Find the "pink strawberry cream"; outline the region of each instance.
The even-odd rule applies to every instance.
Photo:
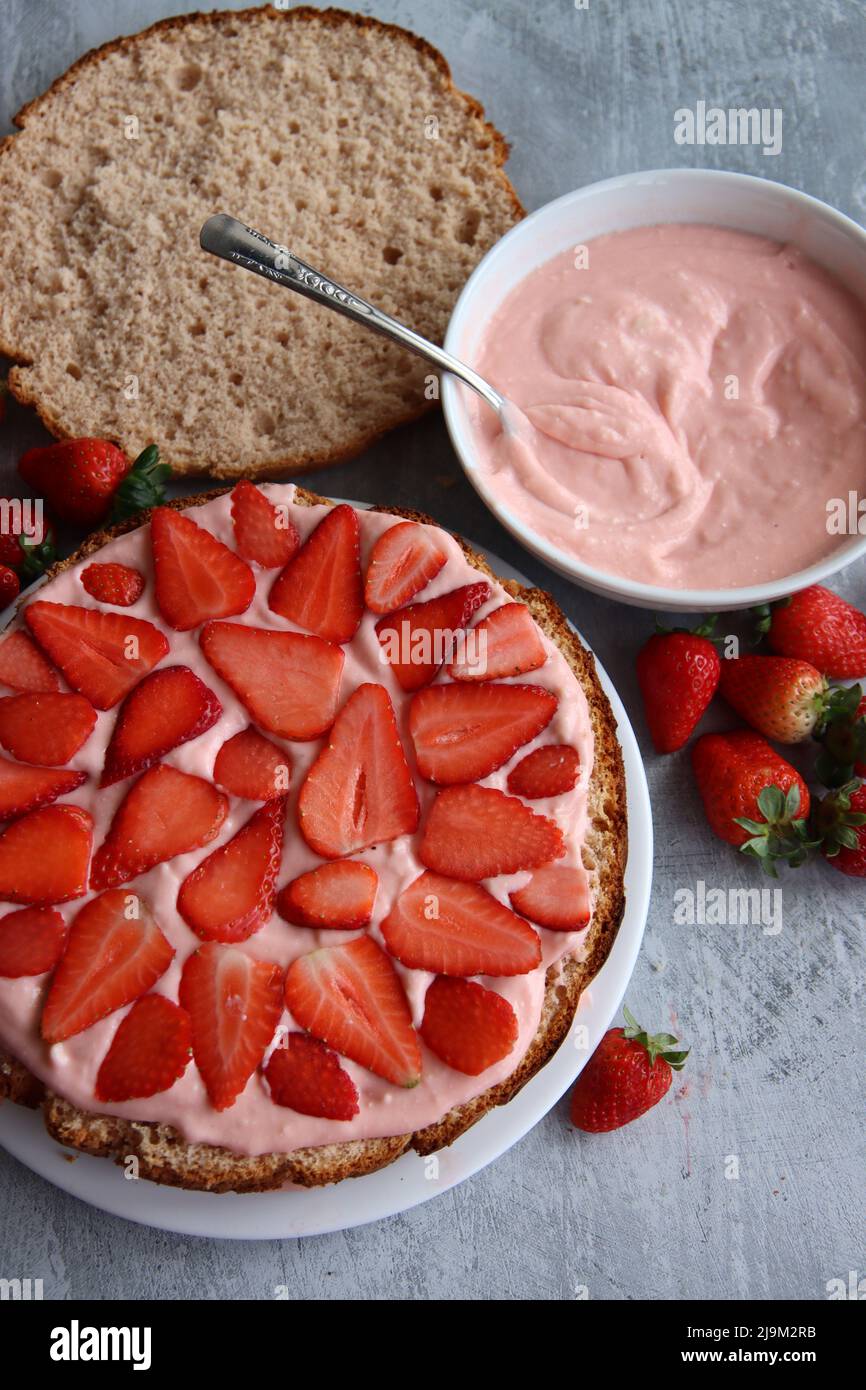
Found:
[[[149,1099],[106,1105],[95,1102],[93,1082],[126,1008],[50,1048],[40,1038],[40,1016],[50,977],[0,978],[0,1041],[52,1089],[84,1110],[173,1125],[185,1138],[253,1154],[410,1132],[440,1119],[448,1110],[505,1078],[517,1067],[538,1027],[548,966],[581,949],[582,934],[539,930],[543,964],[528,975],[480,981],[510,1001],[519,1022],[518,1043],[505,1059],[474,1078],[449,1068],[422,1045],[423,1075],[412,1090],[395,1087],[350,1060],[340,1059],[359,1090],[360,1112],[349,1122],[308,1117],[273,1103],[261,1071],[255,1072],[234,1104],[222,1113],[213,1108],[193,1060],[173,1087]],[[149,526],[110,542],[99,554],[99,561],[117,561],[140,570],[147,580],[143,598],[123,612],[151,621],[167,633],[172,648],[163,665],[187,664],[220,699],[224,714],[209,731],[169,752],[163,762],[210,780],[217,752],[226,739],[250,724],[250,715],[203,657],[197,631],[172,632],[155,605]],[[581,772],[572,792],[531,803],[532,809],[557,821],[568,845],[562,865],[579,864],[587,817],[587,788],[592,767],[593,743],[587,700],[558,648],[543,637],[548,660],[525,679],[553,691],[559,703],[549,726],[484,783],[504,790],[509,769],[540,743],[568,743],[579,751]],[[131,888],[146,900],[177,954],[154,990],[176,1000],[184,962],[201,943],[176,912],[178,889],[192,869],[244,825],[258,804],[231,797],[228,815],[217,838],[202,849],[178,856],[133,879]],[[421,830],[436,789],[416,773],[408,729],[408,699],[381,658],[373,613],[365,612],[357,636],[347,645],[339,705],[363,682],[383,683],[391,697],[421,804]],[[61,802],[83,806],[95,817],[94,847],[99,847],[130,781],[96,790],[117,710],[100,713],[94,732],[70,765],[88,773],[88,782]],[[424,870],[417,854],[420,831],[352,856],[373,865],[380,881],[371,933],[382,944],[379,926],[399,893]],[[284,743],[292,769],[279,887],[322,862],[297,830],[297,796],[305,775],[324,743],[320,740]],[[351,939],[356,933],[294,927],[275,914],[240,949],[285,968],[302,953]],[[478,579],[455,540],[437,531],[447,550],[447,563],[417,598],[426,600]],[[277,571],[256,569],[257,589],[250,608],[236,621],[283,632],[292,626],[269,609],[267,599]],[[235,541],[228,494],[186,513],[232,549]],[[40,599],[93,607],[79,580],[82,565],[69,569],[37,592]],[[263,487],[270,501],[286,503],[304,541],[328,509],[294,504],[291,484]],[[417,1026],[432,974],[397,965]],[[375,542],[396,518],[372,511],[360,511],[362,570]],[[507,906],[509,892],[531,877],[525,872],[487,880],[485,886]],[[492,594],[473,621],[509,600],[500,586],[491,584]],[[93,893],[59,908],[69,922]],[[277,1031],[298,1027],[285,1009]]]
[[[732,588],[783,577],[822,559],[840,543],[827,527],[827,502],[866,488],[866,318],[863,307],[836,279],[793,247],[720,227],[670,224],[605,235],[587,243],[588,265],[570,249],[529,274],[507,297],[486,329],[474,366],[526,414],[535,432],[531,443],[502,434],[492,413],[475,399],[470,403],[476,434],[478,476],[528,529],[569,556],[605,572],[671,588]]]

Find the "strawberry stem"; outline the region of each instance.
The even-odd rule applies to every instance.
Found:
[[[866,824],[866,813],[851,810],[851,797],[862,785],[859,779],[854,779],[821,799],[813,814],[813,830],[822,846],[823,853],[829,858],[835,858],[842,848],[858,849],[860,840],[856,830]]]
[[[655,1065],[656,1058],[661,1057],[674,1070],[682,1070],[689,1053],[689,1049],[671,1051],[679,1041],[675,1036],[665,1033],[650,1036],[639,1024],[624,1004],[623,1013],[626,1023],[623,1034],[627,1040],[637,1042],[644,1047],[648,1055],[651,1067]]]
[[[799,786],[794,782],[786,793],[774,785],[764,786],[756,801],[764,821],[743,817],[732,818],[737,825],[749,832],[750,838],[740,846],[741,852],[758,860],[766,873],[777,878],[776,861],[783,860],[793,867],[798,867],[808,859],[810,850],[818,848],[821,843],[820,838],[811,837],[806,820],[798,815],[801,799]]]

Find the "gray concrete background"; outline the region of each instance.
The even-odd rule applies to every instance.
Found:
[[[685,758],[655,758],[643,730],[633,670],[634,653],[649,631],[649,615],[590,597],[557,578],[510,541],[464,482],[438,417],[405,430],[353,462],[306,480],[336,495],[419,507],[511,560],[552,592],[594,645],[627,703],[645,750],[657,835],[655,887],[645,946],[627,996],[632,1009],[651,1029],[674,1027],[693,1049],[689,1064],[661,1107],[611,1136],[585,1137],[570,1130],[564,1101],[515,1148],[474,1180],[408,1214],[360,1230],[301,1242],[237,1243],[189,1239],[153,1232],[91,1210],[0,1154],[0,1275],[44,1278],[46,1298],[259,1299],[286,1284],[294,1298],[483,1299],[569,1299],[584,1285],[593,1299],[825,1298],[827,1281],[864,1268],[862,1237],[863,1181],[860,1021],[865,888],[818,863],[782,879],[784,924],[777,936],[755,927],[686,927],[673,924],[674,893],[701,880],[713,888],[760,883],[748,864],[709,834]],[[567,0],[473,4],[462,0],[378,0],[363,11],[406,25],[443,48],[459,85],[477,96],[514,146],[508,170],[528,209],[592,180],[634,169],[699,164],[745,170],[802,188],[866,220],[864,77],[866,10],[860,0],[668,0],[591,0],[584,10]],[[89,47],[189,6],[155,0],[4,0],[0,6],[0,133],[10,129],[11,115]],[[710,105],[782,108],[784,151],[774,159],[751,147],[689,148],[673,143],[674,112],[701,99]],[[0,490],[17,491],[14,460],[42,431],[24,411],[15,408],[0,435]],[[836,588],[866,605],[866,567],[850,567]]]

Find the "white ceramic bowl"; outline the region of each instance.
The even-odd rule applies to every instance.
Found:
[[[692,169],[638,172],[587,186],[551,202],[521,221],[488,252],[470,277],[454,309],[444,346],[454,355],[473,364],[486,323],[513,287],[533,270],[566,249],[606,233],[666,222],[706,223],[742,230],[794,245],[834,273],[866,303],[866,231],[850,219],[815,198],[781,184],[739,173]],[[796,573],[766,583],[735,589],[676,589],[642,583],[590,567],[540,537],[497,499],[495,489],[477,472],[474,431],[467,406],[471,391],[446,373],[442,389],[444,412],[451,438],[469,480],[498,520],[528,549],[558,571],[593,592],[642,607],[693,612],[744,608],[771,601],[829,577],[866,552],[866,536],[853,536],[818,563]]]

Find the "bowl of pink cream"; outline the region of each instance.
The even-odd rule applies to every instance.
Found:
[[[451,376],[443,381],[443,403],[451,438],[470,481],[504,527],[550,566],[595,592],[642,606],[686,611],[732,609],[767,602],[826,578],[866,552],[866,232],[850,219],[806,194],[763,179],[719,171],[672,170],[625,175],[568,194],[527,217],[492,248],[472,274],[453,312],[445,347],[481,372],[517,409],[518,429],[504,429],[490,407]]]

